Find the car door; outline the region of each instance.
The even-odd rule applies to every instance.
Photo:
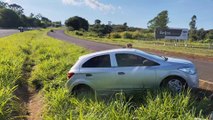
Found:
[[[116,83],[114,87],[125,90],[132,90],[132,89],[136,90],[140,90],[142,88],[151,88],[154,86],[156,78],[156,66],[157,64],[141,56],[135,54],[129,53],[117,53],[116,52],[115,57],[117,63],[117,67],[113,68],[115,69],[115,73],[116,79],[115,78]]]
[[[86,80],[96,89],[94,90],[101,91],[108,91],[112,88],[112,84],[114,84],[115,75],[112,69],[111,64],[110,54],[105,54],[107,55],[102,55],[93,57],[88,60],[83,64],[81,70],[80,68],[80,73],[85,75],[82,76],[85,76],[85,80]]]

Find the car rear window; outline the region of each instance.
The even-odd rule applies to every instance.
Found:
[[[81,66],[84,68],[104,68],[111,67],[110,56],[108,55],[100,55],[102,56],[97,56],[90,59]]]

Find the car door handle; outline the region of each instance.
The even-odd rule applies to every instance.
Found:
[[[118,75],[125,75],[125,73],[123,72],[118,72]]]
[[[86,77],[91,77],[93,75],[91,74],[86,74]]]

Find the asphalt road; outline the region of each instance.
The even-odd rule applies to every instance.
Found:
[[[3,37],[11,35],[15,33],[18,33],[19,31],[20,30],[12,29],[0,29],[0,37]]]
[[[79,46],[81,46],[91,50],[98,51],[106,50],[108,49],[121,48],[121,46],[117,46],[108,44],[94,42],[92,41],[88,41],[72,37],[65,34],[63,30],[56,30],[58,31],[50,32],[49,31],[48,35],[54,38],[65,41],[75,44]],[[198,70],[199,78],[205,81],[208,81],[213,82],[213,62],[211,62],[200,60],[189,58],[188,58],[185,56],[177,58],[181,58],[189,60],[193,62],[196,66]],[[170,57],[174,57],[176,56],[172,56]]]

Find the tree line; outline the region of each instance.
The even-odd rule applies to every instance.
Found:
[[[16,28],[20,26],[25,27],[42,27],[44,28],[48,27],[52,25],[52,21],[46,17],[42,16],[40,13],[36,15],[32,13],[28,16],[24,15],[24,10],[20,5],[16,4],[9,4],[5,2],[0,1],[0,27],[3,28]]]
[[[96,19],[93,24],[90,25],[86,19],[78,16],[73,16],[75,17],[71,17],[65,21],[65,25],[67,26],[68,30],[72,31],[75,30],[88,31],[92,32],[97,33],[98,36],[100,37],[108,35],[112,33],[113,32],[120,32],[131,31],[135,31],[139,30],[137,31],[143,30],[142,28],[130,27],[128,26],[126,22],[122,24],[112,24],[112,26],[110,21],[109,20],[108,24],[102,24],[101,20],[100,19]]]
[[[147,24],[148,29],[137,28],[133,27],[129,27],[126,22],[122,24],[118,25],[112,24],[114,25],[109,24],[112,22],[108,22],[110,23],[106,25],[105,24],[101,24],[101,20],[97,19],[94,22],[94,24],[90,25],[86,19],[78,16],[70,17],[70,18],[66,20],[65,24],[68,28],[70,30],[79,30],[90,31],[94,32],[98,34],[98,36],[104,36],[109,34],[113,32],[123,32],[128,31],[132,32],[137,31],[142,31],[146,33],[153,33],[156,28],[168,28],[169,18],[168,11],[166,10],[164,10],[157,14],[157,16],[150,20]],[[204,30],[203,28],[199,29],[197,29],[196,24],[197,16],[195,15],[193,15],[191,19],[191,21],[189,21],[189,40],[192,41],[203,41],[207,42],[212,41],[213,37],[213,30]],[[114,35],[119,37],[118,34],[114,34]]]

